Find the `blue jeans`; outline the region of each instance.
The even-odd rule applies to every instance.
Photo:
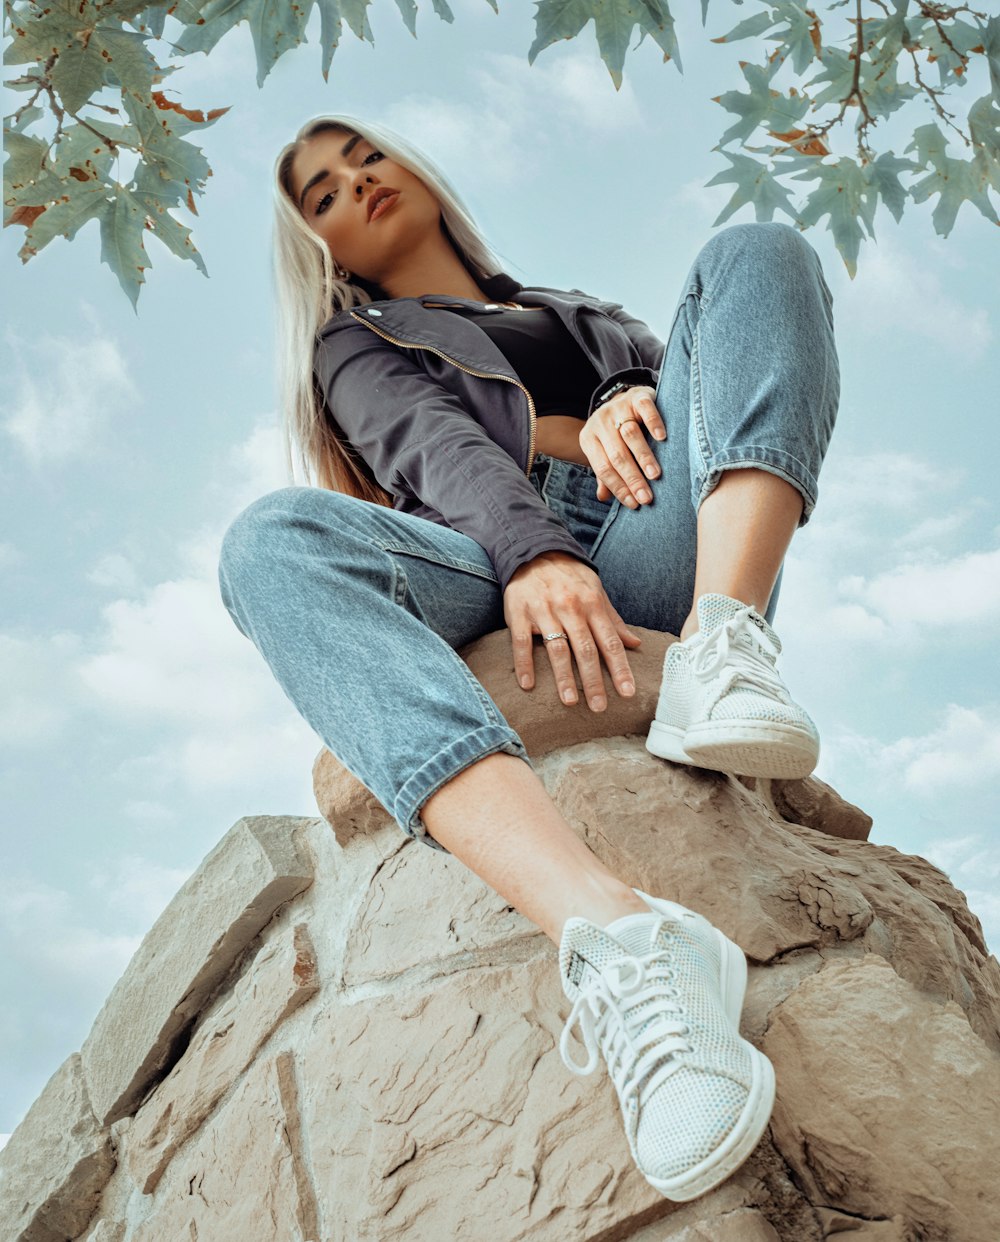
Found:
[[[494,751],[529,759],[520,739],[455,649],[505,625],[501,592],[489,557],[476,540],[436,523],[325,489],[292,486],[261,497],[236,518],[224,539],[220,567],[222,597],[237,627],[256,645],[289,698],[331,752],[378,798],[404,831],[436,847],[418,813],[423,803],[461,770]],[[834,338],[831,296],[815,249],[792,227],[779,222],[730,226],[711,237],[696,256],[674,314],[655,399],[669,434],[663,442],[646,435],[662,471],[649,485],[654,500],[635,509],[595,499],[597,480],[590,467],[538,454],[531,470],[531,482],[596,563],[603,587],[626,623],[677,634],[693,604],[697,509],[727,469],[758,468],[778,475],[796,487],[804,498],[802,525],[816,506],[818,473],[833,429],[839,398],[839,367]],[[777,585],[766,612],[773,621]],[[589,710],[583,702],[565,710]]]

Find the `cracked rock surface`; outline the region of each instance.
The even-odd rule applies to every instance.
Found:
[[[632,736],[581,736],[532,752],[541,776],[575,830],[612,869],[633,885],[701,911],[744,949],[751,967],[741,1029],[776,1065],[777,1101],[770,1126],[752,1157],[719,1188],[688,1204],[667,1202],[634,1170],[608,1077],[575,1078],[562,1066],[557,1043],[569,1007],[559,984],[554,945],[453,858],[406,839],[360,787],[320,760],[345,820],[285,819],[232,830],[233,885],[256,873],[239,859],[263,835],[287,831],[296,848],[286,864],[289,895],[262,927],[248,922],[242,945],[228,922],[227,970],[191,1017],[191,991],[157,998],[165,1016],[130,1027],[126,1064],[159,1066],[127,1114],[105,1122],[91,1109],[86,1058],[60,1070],[0,1157],[0,1221],[16,1221],[18,1240],[105,1242],[817,1242],[843,1234],[864,1242],[994,1242],[1000,1235],[994,1155],[1000,1103],[1000,969],[962,895],[930,863],[866,841],[870,820],[819,782],[745,782],[669,764],[648,754],[638,727]],[[157,929],[163,960],[184,960],[183,979],[203,976],[202,959],[216,961],[208,907]],[[170,1004],[190,1021],[183,1041],[140,1048],[135,1031],[171,1029]],[[104,1040],[131,1015],[125,983],[119,1018],[103,1015]],[[114,1046],[100,1046],[91,1061],[116,1074]],[[153,971],[144,968],[135,993],[149,997]],[[220,877],[199,889],[217,908]],[[245,894],[229,892],[229,906],[243,910]]]

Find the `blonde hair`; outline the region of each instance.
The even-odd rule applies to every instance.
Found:
[[[420,179],[437,199],[442,210],[442,227],[461,260],[475,280],[485,280],[501,271],[501,265],[448,180],[426,156],[389,129],[345,115],[321,115],[306,122],[275,161],[275,211],[273,235],[273,271],[277,300],[278,385],[287,461],[293,478],[302,474],[309,483],[392,507],[391,496],[379,485],[362,458],[340,439],[325,412],[324,395],[317,389],[312,371],[319,330],[335,312],[368,303],[384,294],[374,286],[349,275],[341,280],[325,242],[310,229],[292,198],[291,164],[301,145],[314,135],[330,129],[358,135]]]

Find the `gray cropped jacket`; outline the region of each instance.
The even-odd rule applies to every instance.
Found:
[[[535,455],[535,411],[532,397],[497,346],[475,322],[456,313],[442,314],[442,306],[482,310],[484,303],[440,295],[382,300],[334,314],[319,331],[313,376],[333,430],[355,455],[362,469],[393,497],[394,508],[467,533],[488,552],[502,590],[518,567],[545,551],[564,551],[597,568],[555,514],[543,502],[528,478]],[[601,380],[592,397],[588,417],[598,403],[597,398],[618,380],[655,386],[665,346],[644,323],[628,315],[618,304],[601,301],[580,291],[524,286],[502,273],[481,283],[489,298],[552,307],[593,364]]]

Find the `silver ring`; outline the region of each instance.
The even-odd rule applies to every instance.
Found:
[[[564,632],[558,632],[551,634],[542,636],[543,642],[547,643],[548,642],[559,638],[568,639],[568,635]]]

